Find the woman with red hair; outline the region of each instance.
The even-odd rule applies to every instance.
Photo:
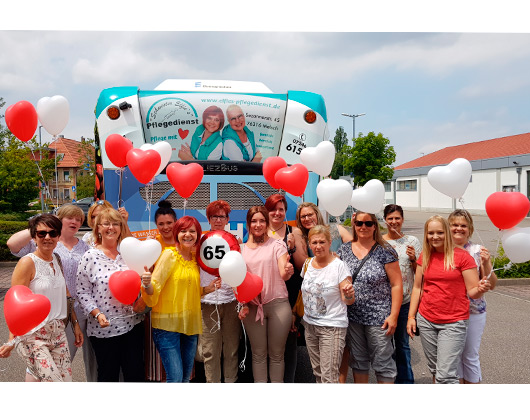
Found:
[[[224,115],[222,110],[216,106],[209,106],[203,113],[203,123],[197,127],[192,137],[191,144],[183,143],[179,151],[178,155],[181,160],[221,160],[223,148],[223,143],[221,135],[221,130],[224,125]]]
[[[197,245],[202,232],[199,222],[194,217],[184,216],[175,223],[174,230],[176,242],[175,247],[168,247],[163,251],[156,264],[152,275],[143,274],[142,296],[146,304],[152,308],[151,319],[153,330],[153,340],[162,360],[167,382],[189,382],[197,346],[198,336],[202,332],[200,297],[213,291],[220,286],[220,280],[215,280],[205,287],[200,286],[199,268],[197,264],[195,254]]]

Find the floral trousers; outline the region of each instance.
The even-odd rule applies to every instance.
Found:
[[[17,352],[26,362],[29,371],[35,378],[42,382],[72,382],[72,373],[70,355],[63,321],[55,319],[47,323],[42,327],[36,331],[24,337],[21,342],[17,344],[16,348]]]

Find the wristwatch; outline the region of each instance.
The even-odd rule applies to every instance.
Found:
[[[98,320],[99,315],[103,314],[102,313],[100,310],[95,316],[94,314],[94,318],[97,322]]]

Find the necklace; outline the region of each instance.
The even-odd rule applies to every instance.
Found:
[[[286,225],[282,223],[282,225],[277,229],[273,229],[272,224],[270,229],[272,233],[274,235],[285,227]]]

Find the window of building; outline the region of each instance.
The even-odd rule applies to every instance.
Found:
[[[53,189],[53,198],[56,199],[57,197],[58,191],[57,189]]]
[[[502,192],[517,192],[517,186],[513,185],[506,185],[502,187]]]
[[[69,182],[70,180],[70,171],[64,170],[63,173],[64,180],[65,182]]]
[[[387,181],[384,183],[385,191],[386,192],[390,192],[392,191],[391,186],[391,181]]]
[[[415,179],[413,180],[409,180],[397,181],[397,191],[417,191],[417,180]]]
[[[70,189],[64,189],[64,199],[70,199]]]

